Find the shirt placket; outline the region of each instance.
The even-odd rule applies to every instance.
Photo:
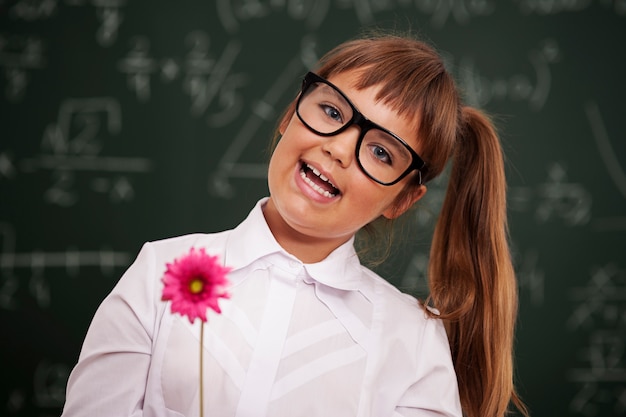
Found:
[[[287,336],[296,296],[297,285],[304,271],[302,264],[291,260],[280,266],[274,266],[270,272],[271,277],[267,297],[267,301],[259,329],[258,337],[246,375],[235,417],[259,417],[266,416],[270,400],[272,388],[275,380],[282,355],[282,350]]]

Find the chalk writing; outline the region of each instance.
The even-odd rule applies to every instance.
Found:
[[[284,68],[275,81],[268,89],[261,99],[253,100],[249,115],[235,136],[231,144],[218,163],[217,169],[209,179],[208,189],[211,194],[224,198],[232,198],[235,194],[235,190],[229,182],[229,178],[265,178],[267,174],[267,166],[263,163],[249,163],[237,162],[242,152],[255,136],[255,134],[263,123],[273,123],[277,113],[276,105],[279,99],[285,94],[295,77],[303,73],[303,69],[313,65],[315,54],[315,41],[308,37],[302,39],[302,52],[291,60]]]
[[[119,66],[120,71],[127,74],[127,84],[130,90],[137,94],[137,98],[141,101],[147,101],[150,97],[150,77],[157,69],[157,65],[154,59],[149,57],[150,41],[145,37],[136,37],[130,40],[131,45],[131,49],[125,58],[120,61]],[[168,67],[168,73],[172,72],[171,67]]]
[[[530,249],[520,253],[516,253],[514,257],[514,263],[519,287],[522,295],[528,295],[532,306],[539,307],[543,305],[545,297],[545,273],[541,268],[539,262],[539,253],[534,249]]]
[[[535,187],[511,187],[509,195],[510,209],[516,211],[527,211],[534,205],[535,220],[539,223],[543,223],[555,218],[561,218],[568,226],[577,226],[587,224],[591,217],[592,196],[582,184],[569,182],[567,178],[567,170],[561,163],[555,162],[548,165],[548,177],[546,182]],[[532,204],[536,200],[536,205]]]
[[[43,42],[38,36],[30,35],[4,35],[0,34],[0,67],[4,70],[6,82],[4,94],[5,98],[10,101],[19,101],[24,98],[29,80],[30,71],[45,68],[45,60],[43,54]]]
[[[586,346],[579,351],[580,358],[585,366],[569,369],[568,380],[579,385],[580,389],[570,403],[570,411],[588,416],[610,415],[621,415],[626,409],[624,393],[626,393],[626,340],[624,336],[626,330],[626,271],[612,263],[592,269],[590,280],[585,286],[571,289],[570,298],[576,305],[566,324],[570,330],[589,332]]]
[[[18,0],[9,10],[9,16],[16,19],[22,19],[28,21],[32,21],[49,18],[57,12],[58,8],[58,0]]]
[[[570,298],[578,304],[567,322],[568,328],[575,330],[581,328],[585,329],[608,325],[617,327],[626,326],[626,315],[622,303],[626,302],[626,273],[613,263],[592,269],[590,279],[586,286],[572,289]]]
[[[0,179],[2,178],[11,179],[15,177],[17,171],[13,161],[13,155],[9,152],[0,152]]]
[[[598,149],[599,154],[610,177],[616,188],[626,201],[626,174],[619,161],[618,156],[614,149],[608,134],[597,103],[590,101],[585,104],[585,112],[589,122],[594,140]],[[626,216],[615,216],[613,217],[597,218],[593,220],[593,225],[595,229],[600,231],[619,230],[626,230]]]
[[[16,270],[26,270],[30,272],[27,287],[29,293],[41,308],[48,308],[51,303],[51,298],[49,286],[44,276],[45,269],[54,268],[64,268],[69,277],[74,277],[78,275],[80,268],[87,267],[99,267],[102,273],[110,275],[118,268],[128,266],[130,259],[130,255],[126,253],[107,249],[88,251],[71,248],[61,252],[57,251],[48,252],[38,251],[15,252],[15,233],[12,226],[6,223],[0,223],[0,241],[1,245],[0,260],[0,308],[8,310],[17,309],[19,301],[16,297],[18,289],[23,285]]]
[[[126,0],[64,0],[68,6],[81,6],[88,2],[96,9],[96,15],[101,24],[96,32],[96,39],[101,46],[106,47],[113,45],[117,39],[120,27],[123,20],[123,13],[121,9],[125,6]]]
[[[482,107],[492,102],[501,100],[526,101],[531,109],[537,111],[542,109],[548,97],[551,87],[552,78],[550,65],[560,60],[560,53],[557,42],[553,40],[545,40],[540,47],[529,52],[528,57],[534,71],[534,83],[527,74],[516,74],[506,77],[495,77],[489,78],[480,73],[472,58],[461,58],[458,73],[459,82],[465,92],[467,102],[477,106]]]
[[[373,24],[380,13],[401,10],[412,9],[431,17],[430,24],[438,30],[451,20],[461,24],[467,24],[474,16],[486,16],[492,14],[495,9],[495,2],[491,0],[444,0],[440,1],[424,0],[362,0],[358,1],[348,0],[336,0],[333,5],[338,9],[354,9],[355,16],[360,24]],[[323,23],[330,12],[332,0],[241,0],[237,1],[229,0],[217,0],[216,8],[221,24],[230,33],[236,33],[248,21],[266,19],[277,13],[286,13],[288,18],[303,23],[308,30],[315,30]]]
[[[76,189],[75,172],[80,171],[91,171],[102,175],[113,174],[113,178],[97,176],[92,180],[91,190],[102,193],[108,193],[111,200],[117,202],[131,200],[134,194],[128,175],[132,173],[145,173],[151,170],[152,164],[149,159],[138,157],[114,157],[100,156],[104,143],[104,138],[119,134],[121,127],[121,112],[115,99],[105,98],[67,99],[60,106],[57,122],[50,125],[44,131],[41,145],[42,155],[25,159],[20,162],[22,170],[27,173],[39,170],[51,171],[51,186],[44,192],[44,199],[49,203],[64,207],[72,206],[78,202],[79,195]]]
[[[52,407],[59,407],[63,405],[65,401],[65,393],[67,382],[71,369],[67,364],[59,363],[51,363],[46,360],[42,360],[38,365],[35,371],[33,385],[36,405],[43,408]]]
[[[588,118],[599,153],[610,176],[619,192],[626,198],[626,174],[621,166],[617,155],[612,146],[598,107],[595,102],[588,102],[585,106],[585,112]]]
[[[298,21],[303,21],[308,29],[314,29],[318,27],[325,17],[329,10],[330,0],[250,0],[216,0],[216,10],[221,23],[226,30],[231,33],[237,32],[240,28],[242,23],[255,19],[262,19],[273,13],[282,11],[286,11],[289,18]]]
[[[469,23],[470,19],[475,16],[487,16],[492,14],[495,10],[495,1],[485,0],[480,0],[476,1],[470,0],[447,0],[443,1],[421,0],[415,0],[416,8],[421,12],[431,15],[431,23],[434,28],[442,28],[450,18],[458,23],[465,24]]]
[[[37,364],[33,377],[32,388],[34,395],[34,400],[32,405],[42,410],[47,410],[57,407],[62,407],[65,401],[65,390],[70,372],[70,368],[67,364],[61,363],[53,363],[45,359]],[[7,411],[13,414],[24,411],[27,407],[27,397],[25,393],[25,389],[17,387],[13,389],[8,396],[7,405]]]
[[[567,12],[580,12],[590,7],[594,2],[591,0],[517,0],[517,1],[523,14],[531,14],[535,13],[541,15],[549,15]],[[599,0],[598,3],[607,8],[612,8],[615,13],[619,15],[626,15],[626,2],[623,0]]]
[[[578,225],[587,223],[591,215],[591,194],[580,184],[574,184],[567,181],[566,169],[560,163],[555,163],[550,166],[548,170],[548,181],[539,187],[539,195],[542,201],[539,204],[535,212],[536,219],[540,222],[548,221],[551,217],[556,216],[561,217],[568,225]]]
[[[136,37],[131,40],[131,48],[126,57],[120,61],[118,67],[121,72],[126,74],[128,88],[134,92],[139,101],[146,102],[151,99],[151,77],[159,72],[164,82],[173,82],[183,70],[182,91],[190,97],[190,113],[194,116],[205,116],[209,126],[216,127],[227,125],[239,115],[243,107],[243,97],[236,91],[246,83],[246,77],[240,74],[231,74],[230,70],[241,49],[240,43],[235,40],[229,42],[218,59],[213,58],[210,52],[209,37],[203,31],[194,31],[186,35],[185,44],[190,48],[182,64],[176,59],[169,57],[158,60],[150,56],[150,40],[145,37]],[[217,102],[219,110],[210,112],[209,108],[213,102]]]
[[[578,415],[589,416],[622,416],[626,411],[626,387],[622,386],[615,386],[614,384],[582,383],[579,390],[574,396],[569,405],[570,411]]]
[[[112,45],[116,42],[124,16],[122,9],[125,6],[126,0],[64,0],[63,4],[70,7],[83,6],[87,4],[95,9],[96,15],[100,25],[97,29],[95,35],[96,40],[100,46],[107,47]],[[9,8],[9,16],[14,19],[27,21],[29,22],[53,18],[57,16],[63,12],[58,0],[19,0]]]
[[[209,38],[202,32],[191,32],[187,38],[187,44],[192,46],[188,53],[185,64],[186,73],[183,85],[184,91],[191,97],[191,114],[195,116],[205,114],[209,106],[218,94],[221,111],[207,115],[209,124],[214,127],[226,125],[236,118],[241,112],[243,105],[243,97],[237,93],[237,89],[245,84],[246,79],[243,75],[237,74],[229,75],[232,66],[241,49],[240,42],[232,41],[227,44],[220,58],[216,61],[209,58]]]

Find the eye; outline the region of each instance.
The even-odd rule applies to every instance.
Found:
[[[368,148],[376,160],[388,165],[392,165],[393,161],[391,156],[387,150],[383,147],[377,144],[368,144]]]
[[[343,123],[343,118],[338,108],[329,104],[325,104],[321,103],[320,106],[326,115],[331,119],[339,123]]]

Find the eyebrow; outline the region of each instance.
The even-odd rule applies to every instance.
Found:
[[[350,104],[356,108],[354,105],[340,89],[334,88],[330,85],[325,83],[318,83],[318,85],[316,89],[325,94],[332,95],[347,101]]]

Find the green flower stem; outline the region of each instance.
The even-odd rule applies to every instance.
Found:
[[[203,417],[203,392],[204,394],[203,385],[203,345],[204,327],[204,323],[205,322],[201,321],[200,338],[200,357],[199,361],[200,361],[199,377],[200,379],[199,384],[200,394],[199,398],[200,410],[200,417]]]

